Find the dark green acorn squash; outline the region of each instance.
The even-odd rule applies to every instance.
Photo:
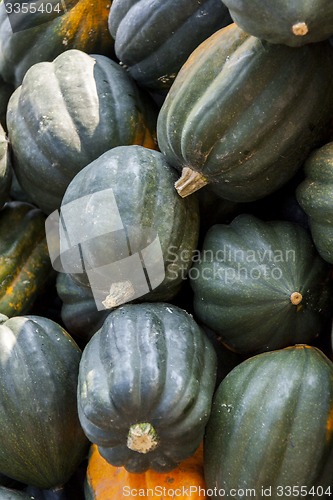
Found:
[[[227,6],[234,21],[246,32],[261,39],[267,40],[271,43],[284,44],[294,47],[301,46],[308,43],[319,42],[329,38],[333,33],[333,6],[332,2],[325,0],[308,1],[300,0],[253,0],[250,2],[247,0],[223,0],[223,3]]]
[[[244,214],[235,218],[230,225],[215,225],[207,233],[200,257],[189,272],[192,287],[194,291],[194,308],[197,318],[217,333],[225,344],[239,353],[251,354],[284,347],[294,343],[308,343],[322,332],[331,316],[332,304],[332,288],[330,282],[330,267],[318,254],[307,231],[297,224],[285,221],[264,222],[253,216]]]
[[[110,313],[100,330],[92,338],[84,350],[80,366],[78,393],[78,405],[80,422],[89,440],[98,445],[100,454],[112,465],[123,466],[130,472],[142,472],[151,469],[162,472],[173,469],[179,462],[192,455],[200,444],[209,415],[216,374],[216,357],[213,347],[191,316],[183,310],[170,304],[157,303],[149,304],[125,305]]]
[[[70,334],[88,341],[96,331],[100,329],[109,311],[102,311],[97,309],[93,294],[90,287],[78,283],[70,274],[64,273],[58,273],[56,284],[57,292],[62,302],[61,313],[61,318],[67,330]]]
[[[39,316],[22,316],[9,319],[2,315],[0,329],[0,429],[0,469],[2,473],[24,483],[46,489],[62,485],[67,482],[86,455],[88,442],[83,433],[78,419],[76,394],[81,351],[66,331],[53,321]]]
[[[0,209],[8,199],[11,185],[12,177],[12,170],[9,158],[8,149],[8,141],[5,134],[4,130],[0,124]]]
[[[191,256],[196,247],[199,228],[199,212],[197,198],[181,199],[173,187],[178,174],[166,161],[162,153],[140,146],[120,146],[105,153],[77,174],[68,187],[62,202],[61,210],[67,228],[60,231],[60,242],[62,247],[75,236],[80,238],[83,262],[78,259],[78,268],[74,267],[68,271],[78,283],[91,287],[99,310],[111,309],[123,303],[138,299],[143,300],[166,301],[172,298],[178,292],[191,264]],[[113,229],[117,222],[117,230]]]
[[[211,498],[219,499],[231,497],[237,500],[244,500],[251,492],[251,497],[260,500],[268,497],[273,500],[291,498],[331,498],[333,482],[333,364],[320,350],[304,345],[299,345],[281,350],[257,355],[245,361],[232,370],[222,382],[215,395],[210,419],[207,426],[204,447],[204,457],[205,477],[208,489],[216,489]]]
[[[36,298],[43,290],[53,273],[45,235],[45,217],[41,210],[30,204],[23,202],[13,201],[6,204],[0,212],[0,312],[8,316],[17,316],[29,312]]]
[[[13,33],[3,1],[0,5],[0,74],[4,80],[16,86],[20,85],[27,70],[36,63],[44,61],[51,61],[61,53],[70,49],[78,49],[88,53],[108,55],[113,55],[113,40],[108,29],[108,20],[109,12],[112,1],[106,2],[102,0],[75,0],[66,0],[67,9],[66,13],[40,25],[35,25],[38,13],[24,14],[24,19],[27,29]],[[57,0],[48,0],[47,4],[55,6],[62,3]]]
[[[233,24],[217,32],[201,44],[190,56],[178,74],[159,113],[157,129],[159,147],[171,164],[183,172],[182,178],[175,184],[180,196],[186,196],[209,182],[219,196],[234,201],[254,201],[276,190],[292,177],[312,150],[326,135],[333,112],[333,52],[329,43],[310,44],[296,49],[281,45],[274,45],[250,36]]]
[[[305,163],[305,172],[306,178],[298,187],[296,192],[298,201],[309,217],[309,223],[313,239],[319,253],[328,263],[333,263],[333,142],[330,142],[312,153]]]
[[[152,3],[150,0],[114,0],[111,7],[109,17],[109,30],[115,41],[115,53],[122,63],[126,65],[131,76],[141,85],[153,89],[168,90],[180,68],[191,53],[198,45],[216,31],[232,22],[228,10],[220,0],[159,0]]]
[[[13,154],[13,166],[22,187],[42,210],[49,213],[58,208],[68,184],[79,171],[107,150],[119,145],[138,144],[154,148],[156,112],[154,103],[136,87],[135,83],[118,64],[102,55],[91,56],[77,50],[70,50],[57,57],[52,63],[44,62],[34,65],[27,73],[22,84],[12,95],[8,106],[7,123]]]

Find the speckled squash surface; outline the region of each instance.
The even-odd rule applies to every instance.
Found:
[[[216,375],[216,357],[214,349],[191,315],[179,308],[167,303],[129,304],[119,307],[109,314],[101,329],[95,334],[84,349],[80,365],[78,392],[78,408],[80,421],[84,431],[91,442],[98,445],[99,453],[112,465],[125,467],[127,471],[140,473],[150,469],[160,472],[167,472],[173,469],[182,461],[192,455],[201,443],[205,426],[209,416]]]
[[[157,126],[158,141],[159,147],[170,163],[184,173],[176,185],[180,196],[187,196],[207,183],[223,198],[238,202],[254,201],[271,193],[287,182],[301,166],[311,150],[325,139],[333,112],[333,96],[331,90],[333,82],[333,52],[329,43],[309,44],[296,49],[282,45],[271,44],[249,35],[233,24],[213,34],[195,49],[182,67],[160,110]]]
[[[99,55],[90,56],[83,52],[73,49],[60,55],[52,62],[42,62],[35,65],[28,71],[21,86],[14,92],[10,99],[7,114],[7,123],[10,141],[13,152],[13,166],[20,184],[38,206],[48,214],[59,207],[64,193],[70,181],[79,171],[106,151],[120,145],[140,144],[152,148],[156,147],[155,138],[156,111],[153,102],[137,88],[136,84],[119,65],[105,56]]]
[[[222,382],[215,395],[210,419],[207,426],[204,444],[204,464],[207,487],[225,491],[225,496],[218,493],[211,497],[221,500],[228,495],[238,500],[244,500],[243,490],[252,491],[253,498],[262,500],[268,497],[274,500],[288,497],[293,490],[296,498],[298,488],[304,498],[331,498],[333,479],[333,364],[320,350],[304,345],[298,345],[274,352],[264,353],[250,358],[232,370]]]
[[[167,91],[171,86],[178,71],[187,58],[198,45],[216,31],[232,22],[227,7],[219,0],[159,0],[152,3],[150,0],[114,0],[110,9],[109,22],[109,30],[115,40],[115,53],[122,63],[126,65],[131,76],[144,87]]]

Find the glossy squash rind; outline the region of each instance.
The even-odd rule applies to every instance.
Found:
[[[130,281],[135,291],[144,290],[140,296],[128,294],[124,303],[136,299],[147,301],[168,301],[179,291],[191,265],[191,256],[197,245],[199,226],[199,210],[196,196],[183,201],[173,188],[178,174],[165,160],[164,156],[159,152],[139,146],[122,146],[112,149],[101,156],[76,175],[68,187],[62,202],[62,210],[71,202],[81,199],[80,211],[77,215],[76,225],[81,224],[83,233],[90,225],[92,229],[98,220],[99,237],[88,239],[83,245],[86,268],[96,270],[94,287],[87,272],[71,272],[72,277],[79,283],[95,289],[101,310],[111,308],[122,303],[116,299],[108,305],[105,301],[109,296],[112,284]],[[146,269],[150,265],[154,266],[155,260],[161,263],[161,269],[151,268],[147,271],[151,285],[155,276],[160,277],[161,281],[149,289],[145,278],[138,280],[138,268],[142,270],[142,263],[137,264],[132,260],[125,266],[118,264],[119,274],[113,267],[110,271],[106,266],[122,260],[128,257],[133,259],[158,237],[159,251],[147,258]],[[114,222],[114,215],[109,203],[109,188],[114,197],[123,228],[110,236],[110,221]],[[69,236],[64,231],[60,233],[60,241],[65,241]],[[130,251],[124,237],[129,239]],[[95,197],[96,193],[101,193],[102,198]],[[126,269],[133,270],[126,274]],[[80,219],[81,213],[86,214]]]
[[[0,6],[0,73],[4,80],[18,87],[22,82],[24,75],[30,67],[37,63],[45,61],[51,61],[61,53],[70,49],[77,49],[89,53],[113,56],[113,40],[108,30],[108,16],[112,2],[85,0],[77,0],[71,9],[69,0],[66,3],[68,9],[67,13],[52,20],[34,27],[13,33],[5,10],[4,1]],[[36,14],[31,13],[30,18],[33,24],[35,22]],[[57,5],[58,0],[49,0],[49,4]]]
[[[325,0],[318,0],[315,2],[306,2],[302,0],[256,0],[249,2],[245,0],[224,0],[225,5],[229,8],[233,20],[246,32],[261,39],[267,40],[271,43],[283,44],[294,47],[298,47],[305,44],[319,42],[328,39],[333,33],[333,7],[332,3]]]
[[[224,489],[226,494],[233,493],[232,488],[236,488],[235,499],[242,500],[240,489],[246,488],[256,492],[255,498],[261,500],[268,496],[274,500],[288,495],[288,487],[302,488],[309,494],[304,498],[312,498],[310,491],[311,487],[319,487],[318,493],[324,497],[325,488],[332,487],[333,477],[333,364],[320,350],[304,345],[298,345],[274,352],[264,353],[250,358],[238,366],[223,380],[216,393],[213,404],[211,416],[207,426],[204,445],[205,478],[208,488]],[[222,499],[222,495],[216,494],[211,498]],[[262,487],[266,492],[266,497],[262,491]],[[316,488],[313,492],[316,498]]]
[[[330,142],[312,153],[305,163],[305,178],[298,187],[296,192],[298,201],[309,217],[309,223],[313,239],[319,254],[329,263],[333,264],[333,142]]]
[[[180,463],[178,467],[171,472],[167,473],[160,473],[150,470],[143,473],[131,473],[122,467],[114,467],[104,460],[99,453],[97,445],[92,445],[90,453],[85,484],[85,500],[109,500],[112,498],[120,498],[125,495],[142,495],[144,491],[149,492],[150,500],[161,500],[161,492],[164,499],[170,499],[174,498],[174,491],[180,500],[185,500],[189,498],[193,500],[205,499],[202,493],[205,489],[205,483],[203,473],[203,449],[202,444],[192,456]]]
[[[156,108],[151,99],[140,91],[134,82],[118,64],[102,55],[91,56],[79,50],[70,50],[58,56],[53,62],[44,62],[34,65],[27,73],[22,84],[12,95],[8,105],[7,116],[8,133],[13,153],[13,166],[20,184],[37,206],[47,214],[59,208],[62,198],[69,183],[79,171],[106,151],[120,145],[140,144],[152,148],[156,147],[155,136]]]
[[[307,45],[296,49],[281,45],[274,45],[250,36],[233,24],[211,35],[193,52],[181,69],[163,104],[158,117],[157,130],[159,148],[171,164],[188,175],[187,169],[198,175],[185,181],[185,177],[177,183],[177,189],[182,196],[186,196],[208,182],[217,194],[226,199],[239,202],[254,201],[271,193],[287,182],[301,166],[312,149],[326,137],[333,110],[333,97],[331,91],[333,80],[333,52],[328,42]]]
[[[322,332],[331,315],[332,301],[332,289],[330,281],[330,267],[318,254],[307,231],[297,224],[285,221],[264,222],[251,215],[242,214],[234,219],[230,225],[215,225],[208,232],[205,239],[200,260],[195,263],[190,273],[191,285],[194,292],[194,308],[197,318],[217,333],[225,344],[235,351],[246,355],[280,348],[295,343],[308,343]]]
[[[1,318],[0,333],[1,356],[0,361],[0,423],[2,430],[0,438],[0,470],[6,475],[24,483],[44,489],[60,486],[67,482],[85,456],[88,443],[80,426],[77,411],[76,392],[81,351],[70,336],[59,325],[48,319],[37,316],[22,316],[9,319]]]
[[[78,392],[78,405],[80,422],[90,441],[98,445],[100,454],[112,465],[123,466],[130,472],[143,472],[150,469],[160,472],[171,470],[180,462],[194,453],[200,444],[209,414],[216,374],[216,357],[214,349],[191,316],[177,307],[166,303],[125,305],[110,313],[100,330],[92,338],[85,348],[80,365]],[[157,435],[157,444],[154,448],[138,451],[138,447],[128,448],[128,436],[132,425],[148,422],[154,428]]]
[[[122,63],[126,65],[131,76],[143,87],[160,90],[169,90],[180,68],[192,51],[203,41],[219,29],[232,22],[228,10],[220,0],[160,0],[152,4],[149,0],[114,0],[111,7],[109,17],[109,29],[115,41],[115,53]]]

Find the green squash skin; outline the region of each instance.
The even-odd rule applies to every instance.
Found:
[[[39,209],[29,203],[14,201],[6,204],[0,212],[0,312],[10,317],[25,314],[30,310],[37,296],[47,284],[53,273],[45,235],[45,216]]]
[[[196,318],[216,332],[227,346],[239,353],[247,355],[280,348],[296,343],[307,343],[320,334],[331,316],[332,298],[332,288],[330,282],[330,267],[318,254],[306,230],[296,224],[285,221],[263,222],[253,216],[244,214],[235,218],[230,225],[215,225],[208,231],[203,246],[200,262],[196,262],[190,272],[191,285],[194,292],[194,307]],[[302,301],[298,304],[291,303],[291,295],[295,292],[302,293]]]
[[[115,41],[115,52],[117,56],[127,67],[130,75],[141,85],[148,88],[167,91],[171,86],[177,73],[192,51],[203,41],[216,31],[232,22],[228,10],[220,0],[161,0],[153,4],[148,0],[114,0],[109,14],[109,29]]]
[[[12,175],[12,170],[9,157],[8,150],[8,141],[5,134],[4,130],[0,124],[0,209],[8,199],[11,185]]]
[[[0,470],[6,475],[24,483],[43,489],[49,489],[62,485],[67,482],[87,453],[89,444],[84,435],[78,419],[76,395],[79,364],[82,352],[64,329],[49,319],[31,315],[12,318],[0,324],[0,424],[2,431],[0,438]]]
[[[13,33],[5,10],[4,1],[0,6],[0,74],[5,81],[17,87],[21,84],[25,74],[30,67],[37,63],[45,61],[51,61],[66,50],[77,49],[89,54],[94,53],[113,57],[113,50],[114,42],[109,32],[107,23],[110,6],[112,2],[105,3],[100,0],[79,0],[73,8],[69,8],[71,2],[67,0],[68,14],[60,16],[46,23]],[[33,24],[36,20],[36,13],[29,15]],[[57,4],[58,0],[49,0],[48,3]]]
[[[59,273],[57,277],[56,284],[57,293],[62,301],[61,318],[66,328],[69,333],[84,340],[89,341],[93,334],[100,329],[109,311],[97,311],[96,304],[92,292],[90,288],[78,283],[68,273]]]
[[[281,45],[273,45],[248,35],[233,24],[211,36],[194,51],[183,66],[167,96],[158,116],[157,133],[159,148],[171,164],[181,171],[184,166],[200,173],[218,195],[226,199],[238,202],[255,201],[275,191],[289,180],[301,166],[311,150],[325,139],[333,110],[332,80],[333,74],[333,52],[328,42],[307,45],[296,49]]]
[[[333,364],[319,349],[300,345],[277,351],[261,354],[248,359],[228,374],[219,387],[215,395],[210,419],[207,425],[204,446],[204,463],[207,488],[225,489],[227,493],[233,489],[253,489],[257,493],[251,497],[259,500],[267,497],[262,494],[261,488],[272,488],[270,499],[275,500],[289,497],[287,489],[281,491],[278,487],[298,487],[301,492],[301,486],[309,493],[312,486],[332,487],[333,477],[333,429],[332,425],[333,403]],[[323,495],[318,496],[309,494],[303,498],[330,498]],[[236,494],[233,498],[240,500],[245,499],[244,495]],[[211,498],[222,499],[221,495],[217,494]]]
[[[90,441],[97,444],[101,455],[114,466],[123,466],[130,472],[142,472],[151,469],[161,472],[171,470],[181,461],[193,454],[202,440],[205,426],[209,416],[216,375],[216,355],[214,349],[200,328],[189,314],[177,307],[166,303],[148,304],[127,304],[110,313],[100,330],[92,338],[84,350],[80,364],[78,392],[78,405],[80,422]],[[127,446],[127,437],[131,424],[149,422],[154,428],[158,437],[158,447],[145,453],[130,450]]]
[[[306,178],[298,187],[296,191],[297,200],[309,218],[309,223],[313,240],[320,255],[329,263],[333,264],[333,169],[333,142],[330,142],[312,153],[305,163],[304,170]]]
[[[328,39],[333,33],[333,7],[332,3],[325,0],[317,0],[314,2],[311,0],[256,0],[249,2],[245,0],[224,0],[224,4],[229,8],[231,16],[238,26],[248,33],[261,39],[266,40],[271,43],[284,44],[293,47],[298,47],[310,43],[319,42]],[[295,35],[293,32],[293,26],[299,23],[305,23],[308,31],[302,35]]]
[[[79,171],[106,151],[119,145],[138,144],[154,148],[156,110],[152,100],[138,89],[135,83],[118,64],[102,55],[91,56],[77,50],[70,50],[57,57],[52,63],[44,62],[34,65],[26,74],[22,85],[13,93],[8,104],[7,119],[9,138],[13,152],[13,166],[20,184],[37,206],[46,213],[50,213],[58,208],[68,184]]]
[[[24,492],[18,491],[8,488],[1,486],[0,487],[0,496],[1,500],[34,500],[33,497],[28,494]]]
[[[167,301],[176,295],[179,290],[191,264],[189,257],[196,248],[199,230],[199,209],[196,197],[191,197],[185,200],[179,197],[173,186],[178,174],[166,161],[162,153],[139,146],[120,146],[107,152],[82,170],[73,180],[68,187],[62,202],[62,207],[79,198],[106,189],[112,188],[124,228],[131,229],[149,228],[156,232],[160,242],[164,263],[165,277],[161,284],[148,293],[140,297],[140,301]],[[109,233],[104,237],[94,238],[85,244],[85,258],[92,268],[97,268],[119,260],[121,255],[109,246]],[[100,228],[107,224],[111,214],[102,212],[100,203],[93,202],[91,197],[85,202],[91,214],[91,220],[99,220]],[[72,273],[73,278],[80,284],[90,286],[86,273]],[[147,242],[143,239],[142,245],[138,241],[138,247],[142,249],[146,247]],[[109,287],[102,292],[108,295]],[[60,232],[60,242],[65,237]],[[130,189],[131,197],[127,196]]]

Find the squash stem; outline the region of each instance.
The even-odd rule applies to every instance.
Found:
[[[207,179],[200,173],[195,171],[188,167],[184,167],[181,176],[175,184],[175,187],[179,195],[183,198],[188,196],[198,190],[204,186],[208,183]]]
[[[303,298],[301,293],[299,292],[293,292],[290,296],[290,300],[293,305],[297,305],[301,303],[302,299]]]
[[[127,443],[127,447],[132,450],[141,453],[147,453],[154,450],[158,445],[159,442],[157,434],[153,426],[149,423],[138,423],[131,426],[128,433]]]
[[[304,22],[297,22],[299,23],[295,23],[292,27],[292,31],[295,36],[305,36],[308,32],[308,27],[306,23]]]

